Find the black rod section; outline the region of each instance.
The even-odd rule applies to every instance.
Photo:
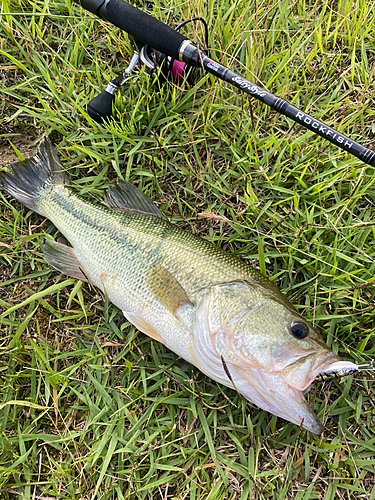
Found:
[[[189,42],[184,42],[180,49],[180,59],[191,65],[201,65],[208,72],[264,103],[276,111],[284,115],[344,150],[350,153],[360,159],[368,165],[375,166],[375,152],[361,145],[318,120],[305,113],[281,98],[275,96],[266,90],[260,87],[203,54],[196,46]]]

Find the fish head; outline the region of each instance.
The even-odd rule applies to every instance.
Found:
[[[320,336],[283,296],[280,292],[259,285],[241,281],[212,286],[201,295],[197,309],[193,331],[194,341],[194,356],[200,369],[208,375],[226,385],[234,388],[249,400],[263,409],[303,427],[317,434],[322,433],[323,427],[303,396],[317,376],[323,373],[354,369],[355,365],[343,361],[329,349]]]

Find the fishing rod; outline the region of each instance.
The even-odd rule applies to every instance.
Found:
[[[146,13],[122,0],[76,0],[83,8],[98,16],[107,20],[114,25],[125,31],[134,38],[139,46],[146,47],[157,54],[156,60],[167,60],[171,69],[175,64],[175,74],[179,74],[186,69],[180,65],[185,64],[197,71],[207,72],[228,83],[265,104],[277,112],[284,115],[361,160],[368,165],[375,166],[375,152],[361,145],[339,132],[297,108],[281,98],[274,95],[212,59],[199,47],[195,45],[181,33]],[[105,113],[111,107],[114,93],[122,82],[116,79],[110,83],[105,91],[91,102],[91,112],[99,121],[105,117],[101,115],[101,110],[97,113],[97,107],[104,98],[107,106]],[[153,59],[143,50],[143,63],[152,67]],[[130,64],[127,75],[121,81],[126,81],[132,69]],[[133,64],[138,56],[137,52],[133,58]]]

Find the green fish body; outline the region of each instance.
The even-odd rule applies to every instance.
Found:
[[[0,172],[0,184],[3,190],[31,209],[51,220],[69,242],[71,247],[48,239],[44,247],[44,259],[61,272],[93,284],[105,293],[110,301],[123,311],[125,317],[141,331],[159,341],[217,381],[236,390],[260,407],[316,433],[322,432],[322,426],[303,396],[315,378],[327,372],[353,370],[354,364],[342,361],[330,351],[319,336],[296,311],[274,284],[244,262],[203,239],[183,230],[167,221],[149,199],[129,183],[121,183],[107,191],[106,206],[89,203],[73,193],[60,162],[50,143],[44,141],[33,158],[12,165],[14,175]]]

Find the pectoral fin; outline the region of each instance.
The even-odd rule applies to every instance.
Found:
[[[46,262],[59,271],[67,275],[84,281],[88,281],[81,268],[78,260],[75,254],[74,248],[68,246],[64,244],[49,240],[46,240],[43,249],[43,255]]]
[[[165,268],[161,265],[156,265],[149,268],[146,276],[146,280],[150,293],[171,313],[176,316],[178,308],[183,305],[192,304],[184,289],[176,278]]]

